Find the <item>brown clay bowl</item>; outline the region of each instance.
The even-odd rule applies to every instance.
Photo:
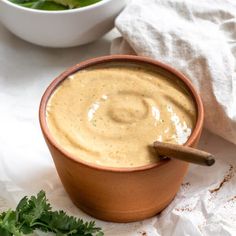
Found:
[[[203,124],[204,111],[201,99],[188,79],[182,74],[173,68],[160,62],[143,57],[123,55],[112,55],[93,59],[83,62],[72,67],[67,70],[58,77],[49,85],[42,98],[39,111],[39,115],[40,123],[43,134],[52,156],[58,173],[65,189],[76,206],[77,206],[85,212],[97,218],[108,221],[119,222],[129,222],[141,220],[155,215],[161,211],[172,201],[176,194],[187,171],[188,165],[186,162],[170,159],[160,161],[154,164],[133,168],[112,168],[99,166],[84,162],[77,157],[70,154],[56,143],[47,126],[46,119],[46,110],[47,102],[50,96],[60,83],[70,75],[85,68],[103,63],[115,62],[132,63],[153,66],[161,72],[172,78],[181,80],[186,86],[195,102],[197,109],[197,120],[196,125],[190,137],[185,145],[193,147],[197,145],[200,137]]]

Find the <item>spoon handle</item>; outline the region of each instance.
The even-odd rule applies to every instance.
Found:
[[[206,166],[210,166],[214,164],[215,162],[214,156],[212,154],[196,149],[180,145],[172,144],[168,143],[164,143],[157,141],[153,143],[153,145],[157,153],[161,156],[165,156],[184,161],[192,163]]]

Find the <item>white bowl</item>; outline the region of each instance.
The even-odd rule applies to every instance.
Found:
[[[36,10],[23,7],[14,4],[7,0],[0,0],[0,20],[6,28],[16,35],[25,40],[38,45],[49,47],[70,47],[85,44],[93,41],[104,35],[106,33],[113,28],[115,18],[125,6],[127,0],[103,0],[95,4],[82,8],[60,11],[54,11]]]

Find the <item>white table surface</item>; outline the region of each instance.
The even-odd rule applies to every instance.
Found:
[[[10,207],[14,207],[22,196],[35,194],[41,189],[45,190],[50,201],[56,210],[61,208],[69,213],[88,220],[92,219],[73,205],[64,190],[55,170],[51,157],[42,136],[38,120],[38,108],[41,96],[48,85],[54,78],[68,67],[86,59],[109,54],[110,44],[116,33],[112,32],[96,42],[85,46],[66,49],[51,49],[39,47],[28,43],[16,37],[7,31],[4,27],[0,24],[0,212]],[[205,167],[192,166],[176,198],[168,208],[160,215],[144,221],[127,224],[118,224],[96,221],[98,225],[104,228],[105,236],[116,236],[146,235],[150,236],[163,235],[194,235],[236,235],[236,178],[234,174],[236,170],[236,146],[229,143],[214,135],[204,131],[200,144],[201,148],[211,152],[217,156],[217,162],[214,167],[209,168]],[[230,174],[230,179],[224,183],[220,189],[213,193],[208,191],[218,187],[226,174]]]

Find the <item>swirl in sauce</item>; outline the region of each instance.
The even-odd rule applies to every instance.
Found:
[[[194,102],[184,86],[178,81],[166,77],[148,68],[135,66],[121,66],[98,67],[80,71],[64,80],[50,98],[47,107],[47,122],[49,129],[57,143],[64,149],[75,156],[85,161],[99,165],[114,167],[135,167],[157,162],[158,158],[150,147],[155,140],[166,142],[182,144],[186,142],[191,133],[196,121],[196,110]]]

